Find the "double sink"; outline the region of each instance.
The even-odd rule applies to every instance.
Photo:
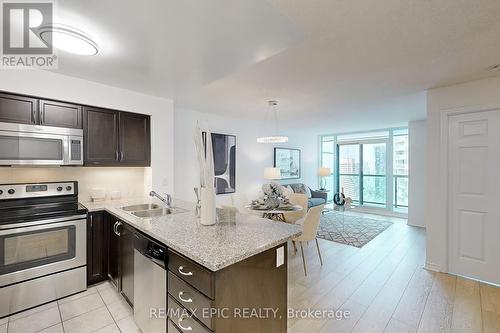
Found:
[[[136,204],[138,205],[133,205],[121,207],[122,210],[127,212],[137,217],[142,218],[150,218],[157,217],[185,212],[188,210],[176,207],[163,207],[157,204]]]

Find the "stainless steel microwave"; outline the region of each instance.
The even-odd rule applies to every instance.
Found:
[[[13,166],[18,165],[83,165],[83,130],[79,129],[56,127],[20,124],[0,122],[0,165],[9,165]]]

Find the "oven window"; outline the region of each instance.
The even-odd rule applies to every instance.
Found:
[[[46,160],[63,161],[63,139],[54,139],[30,137],[0,136],[0,160]]]
[[[76,230],[75,226],[64,227],[45,229],[0,236],[0,274],[6,274],[52,263],[71,259],[75,257],[75,242]]]

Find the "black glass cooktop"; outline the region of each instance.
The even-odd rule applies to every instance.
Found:
[[[76,197],[61,197],[59,198],[36,198],[0,201],[0,225],[12,224],[30,221],[34,221],[57,218],[83,214],[87,213],[86,208],[79,204]]]

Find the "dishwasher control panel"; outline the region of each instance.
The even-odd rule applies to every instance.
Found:
[[[146,253],[146,254],[152,258],[165,261],[166,256],[166,250],[164,247],[157,244],[153,242],[149,241],[147,246]]]

